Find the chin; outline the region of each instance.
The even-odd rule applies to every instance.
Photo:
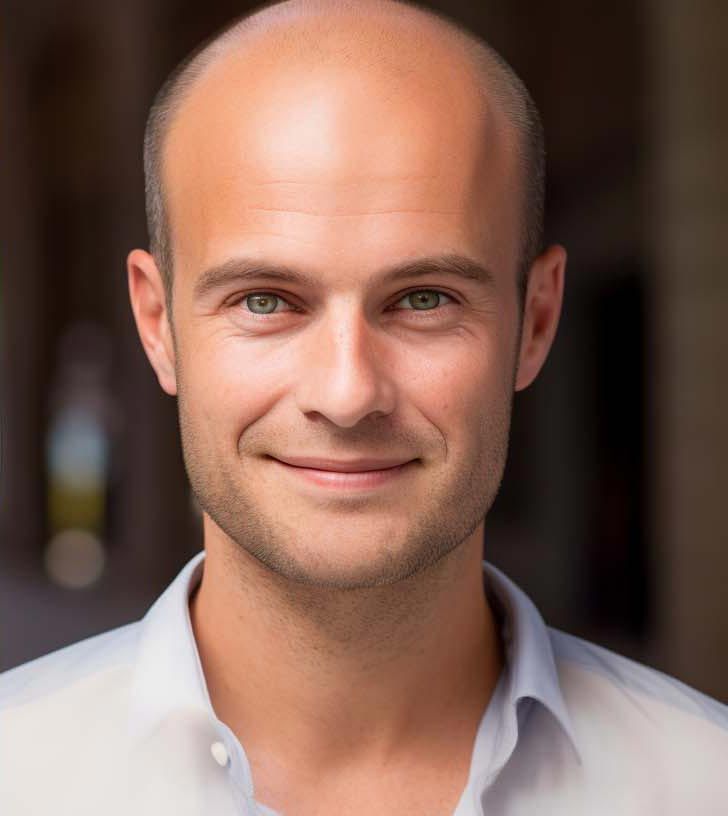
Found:
[[[433,565],[453,548],[450,541],[419,540],[414,542],[406,537],[400,538],[401,546],[393,546],[398,538],[392,535],[378,534],[373,529],[369,535],[359,538],[348,536],[320,537],[313,534],[305,540],[317,542],[318,548],[306,547],[304,551],[284,552],[283,547],[261,548],[252,554],[270,571],[291,582],[324,588],[348,590],[390,585],[403,581]],[[387,543],[376,547],[375,541]]]

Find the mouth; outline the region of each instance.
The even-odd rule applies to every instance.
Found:
[[[356,463],[338,463],[336,467],[347,467],[347,470],[336,470],[331,462],[326,462],[326,467],[314,467],[294,464],[270,457],[275,463],[296,478],[300,479],[307,483],[331,490],[369,490],[393,484],[406,472],[410,471],[417,460],[412,460],[389,466],[364,469],[361,461]]]

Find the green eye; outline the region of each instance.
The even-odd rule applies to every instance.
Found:
[[[299,311],[296,307],[292,306],[285,298],[272,292],[252,292],[242,297],[237,303],[245,304],[244,311],[254,315],[263,316],[277,314],[288,311]],[[452,296],[438,290],[421,289],[409,292],[402,296],[394,306],[400,306],[406,304],[400,311],[407,311],[430,312],[437,311],[438,306],[446,305],[450,302],[456,302]],[[283,304],[288,307],[280,309],[278,304]]]
[[[248,295],[243,299],[251,312],[255,314],[269,314],[274,312],[278,301],[282,299],[278,296],[271,293],[259,293]]]
[[[431,311],[436,307],[442,304],[441,299],[444,298],[451,300],[450,296],[437,290],[416,290],[403,296],[399,302],[406,301],[412,306],[412,310],[421,311]]]

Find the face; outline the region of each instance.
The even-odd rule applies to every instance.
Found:
[[[396,582],[438,561],[478,532],[497,491],[505,465],[512,396],[518,373],[520,312],[517,293],[518,221],[517,171],[512,136],[499,110],[480,101],[468,67],[433,43],[428,72],[394,73],[387,64],[363,72],[339,62],[335,69],[316,62],[290,70],[288,59],[266,60],[267,51],[223,59],[209,70],[180,110],[165,146],[165,189],[174,250],[174,316],[165,314],[159,273],[145,252],[130,256],[130,290],[143,341],[165,391],[177,394],[184,457],[191,485],[206,516],[206,538],[253,558],[281,577],[322,586],[359,587]],[[370,458],[408,464],[377,484],[331,487],[308,478],[304,470],[280,462],[302,457],[347,461]],[[457,255],[479,271],[469,278],[448,272],[440,262]],[[284,279],[269,274],[271,266],[291,273]],[[403,62],[416,65],[419,56],[402,54]]]

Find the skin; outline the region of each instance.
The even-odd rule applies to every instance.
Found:
[[[164,183],[174,251],[174,315],[167,314],[161,275],[152,256],[139,248],[128,255],[129,296],[142,343],[165,393],[177,395],[184,457],[193,490],[204,512],[205,575],[190,604],[191,620],[213,707],[240,739],[251,763],[257,801],[287,813],[452,813],[466,783],[475,735],[503,665],[502,646],[482,586],[483,522],[499,486],[505,464],[513,393],[533,382],[551,347],[560,312],[566,254],[553,245],[534,262],[522,315],[516,285],[521,200],[513,130],[495,103],[481,98],[473,71],[450,37],[429,22],[396,15],[386,18],[396,35],[386,39],[373,11],[364,21],[340,14],[335,42],[348,44],[349,56],[312,54],[304,45],[317,31],[315,17],[288,21],[286,37],[274,28],[225,53],[205,71],[173,119],[164,151]],[[268,457],[313,455],[344,459],[378,455],[418,461],[390,484],[354,497],[311,486]],[[316,281],[314,286],[235,280],[196,299],[193,288],[205,270],[241,255],[302,270]],[[445,253],[467,255],[492,272],[490,285],[435,275],[381,284],[378,273],[396,262]],[[427,314],[414,309],[408,294],[436,289],[449,295]],[[250,293],[276,293],[276,315],[254,315]]]

